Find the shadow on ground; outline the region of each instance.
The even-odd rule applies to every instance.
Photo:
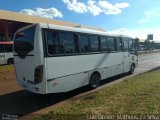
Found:
[[[90,90],[87,85],[83,87],[79,88],[66,93],[58,93],[43,95],[36,94],[29,92],[25,90],[22,90],[15,92],[3,95],[0,96],[0,114],[16,114],[22,116],[29,114],[36,111],[44,108],[50,106],[67,99],[85,92],[90,91]],[[101,86],[102,86],[113,81],[117,80],[125,75],[118,75],[120,76],[113,77],[105,80],[101,82]]]

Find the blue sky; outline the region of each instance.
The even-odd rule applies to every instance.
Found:
[[[0,7],[1,10],[7,10],[16,12],[20,12],[24,14],[32,15],[42,17],[46,17],[46,18],[59,20],[72,22],[90,26],[99,27],[103,28],[108,32],[114,34],[121,34],[128,35],[134,37],[138,37],[144,39],[146,39],[147,34],[154,34],[154,39],[159,40],[160,42],[160,33],[159,35],[160,27],[160,23],[159,25],[160,17],[160,1],[158,0],[1,0]]]

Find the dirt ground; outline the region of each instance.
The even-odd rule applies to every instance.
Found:
[[[13,70],[11,71],[0,71],[0,83],[1,81],[0,88],[0,95],[3,95],[9,93],[18,91],[22,89],[16,82],[16,78],[15,71]]]

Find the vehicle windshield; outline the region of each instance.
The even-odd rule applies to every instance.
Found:
[[[14,43],[14,51],[19,55],[17,56],[24,57],[34,49],[34,41],[35,31],[35,27],[35,26],[28,29],[18,32],[15,36]]]

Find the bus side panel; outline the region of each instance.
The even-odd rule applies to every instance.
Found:
[[[92,73],[88,71],[93,71],[101,69],[100,71],[103,71],[99,74],[103,75],[101,77],[102,79],[107,78],[107,72],[109,73],[112,72],[112,75],[109,76],[111,76],[119,74],[123,72],[122,57],[121,58],[122,60],[119,59],[122,53],[121,54],[115,53],[106,53],[102,54],[96,54],[86,55],[74,56],[54,57],[46,58],[47,79],[47,80],[51,82],[47,82],[47,86],[48,92],[62,92],[71,90],[85,85],[89,83],[89,80],[90,76]],[[106,69],[106,67],[111,68],[112,68],[117,71],[116,72],[112,71],[107,71],[110,69]]]
[[[5,64],[5,53],[1,53],[0,51],[0,64]]]
[[[7,65],[7,63],[9,58],[13,58],[13,52],[6,52],[5,55],[5,61]]]
[[[119,52],[117,53],[111,53],[109,59],[107,66],[108,70],[107,68],[108,73],[108,77],[110,77],[120,74],[124,73],[123,72],[123,52]]]
[[[124,73],[128,72],[130,69],[130,53],[128,52],[124,52]]]
[[[136,68],[137,66],[138,68],[138,56],[133,54],[130,54],[130,58],[129,59],[130,63],[130,67],[132,63],[134,63]]]
[[[0,43],[0,64],[5,64],[5,56],[4,45],[1,45]]]
[[[48,90],[48,93],[65,92],[68,92],[69,91],[85,85],[88,84],[88,73],[78,73],[80,74],[76,74],[62,77],[58,78],[57,78],[51,81],[48,81],[48,88],[47,86]]]

